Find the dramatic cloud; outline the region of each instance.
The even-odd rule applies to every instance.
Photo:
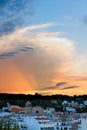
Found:
[[[87,64],[85,56],[87,55],[78,54],[77,50],[76,52],[76,47],[75,42],[63,37],[61,32],[46,32],[41,29],[56,25],[53,23],[46,23],[48,24],[37,25],[25,27],[26,28],[17,29],[12,33],[1,37],[0,40],[0,58],[0,62],[7,59],[5,58],[8,57],[8,60],[13,57],[12,61],[13,60],[15,61],[16,65],[32,89],[32,91],[34,91],[38,90],[39,92],[44,91],[52,93],[53,92],[55,93],[56,89],[57,90],[65,91],[61,88],[64,88],[69,89],[73,87],[78,86],[78,84],[73,82],[75,80],[70,77],[78,77],[78,79],[83,77],[87,77],[87,72],[86,70]],[[52,86],[50,87],[45,87],[44,89],[44,86]],[[69,86],[71,87],[67,87],[66,84]]]
[[[39,44],[35,42],[39,42],[40,36],[40,35],[45,36],[43,35],[49,36],[57,34],[56,35],[58,34],[56,33],[35,33],[31,31],[34,30],[44,28],[51,26],[53,26],[56,24],[52,23],[46,23],[48,24],[43,24],[39,25],[31,26],[20,29],[19,29],[15,31],[11,34],[6,35],[1,37],[0,40],[1,44],[0,45],[0,53],[5,52],[14,51],[14,50],[16,51],[20,49],[21,51],[23,47],[24,48],[27,50],[37,46],[40,47],[38,46]]]

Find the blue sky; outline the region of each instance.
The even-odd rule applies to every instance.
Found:
[[[60,23],[61,24],[60,26],[52,27],[51,30],[56,31],[64,32],[65,33],[64,36],[73,40],[77,42],[78,46],[77,47],[80,51],[84,51],[87,46],[86,41],[87,43],[87,36],[86,38],[87,30],[87,26],[85,22],[87,18],[87,1],[85,0],[62,0],[64,1],[58,0],[46,0],[40,1],[42,0],[38,0],[35,2],[34,9],[35,13],[34,14],[31,21],[31,25],[33,22],[34,24],[52,22]],[[63,24],[65,25],[62,25]]]

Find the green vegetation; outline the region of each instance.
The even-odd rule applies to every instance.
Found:
[[[87,106],[81,108],[77,108],[76,111],[79,113],[83,113],[87,112]]]
[[[18,125],[14,124],[12,125],[10,121],[5,121],[5,122],[1,120],[0,121],[0,130],[19,130],[19,129]]]

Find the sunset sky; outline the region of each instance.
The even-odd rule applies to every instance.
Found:
[[[0,0],[0,93],[16,93],[33,94],[37,92],[44,95],[59,94],[74,95],[78,95],[87,94],[87,0]]]

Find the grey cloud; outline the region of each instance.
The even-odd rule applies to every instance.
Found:
[[[12,56],[16,54],[18,52],[6,52],[8,53],[3,53],[0,55],[1,57],[8,56]]]
[[[0,60],[3,60],[5,58],[1,57],[0,56]]]
[[[19,51],[24,52],[26,52],[33,49],[32,47],[25,47],[21,49],[19,49]]]
[[[17,54],[19,52],[16,51],[14,52],[8,52],[0,54],[0,59],[5,59],[5,58],[13,56]]]
[[[65,87],[61,90],[64,90],[69,89],[78,88],[78,86],[67,86],[69,87]]]
[[[7,52],[0,54],[0,59],[4,59],[9,57],[14,56],[19,53],[22,52],[26,52],[30,50],[34,50],[33,49],[32,47],[21,47],[23,48],[19,49],[16,51]]]
[[[67,84],[67,82],[60,82],[55,85],[54,86],[46,87],[40,89],[38,89],[43,91],[46,90],[53,90],[59,88],[63,85]]]
[[[55,85],[58,86],[59,86],[67,84],[67,82],[60,82]]]

